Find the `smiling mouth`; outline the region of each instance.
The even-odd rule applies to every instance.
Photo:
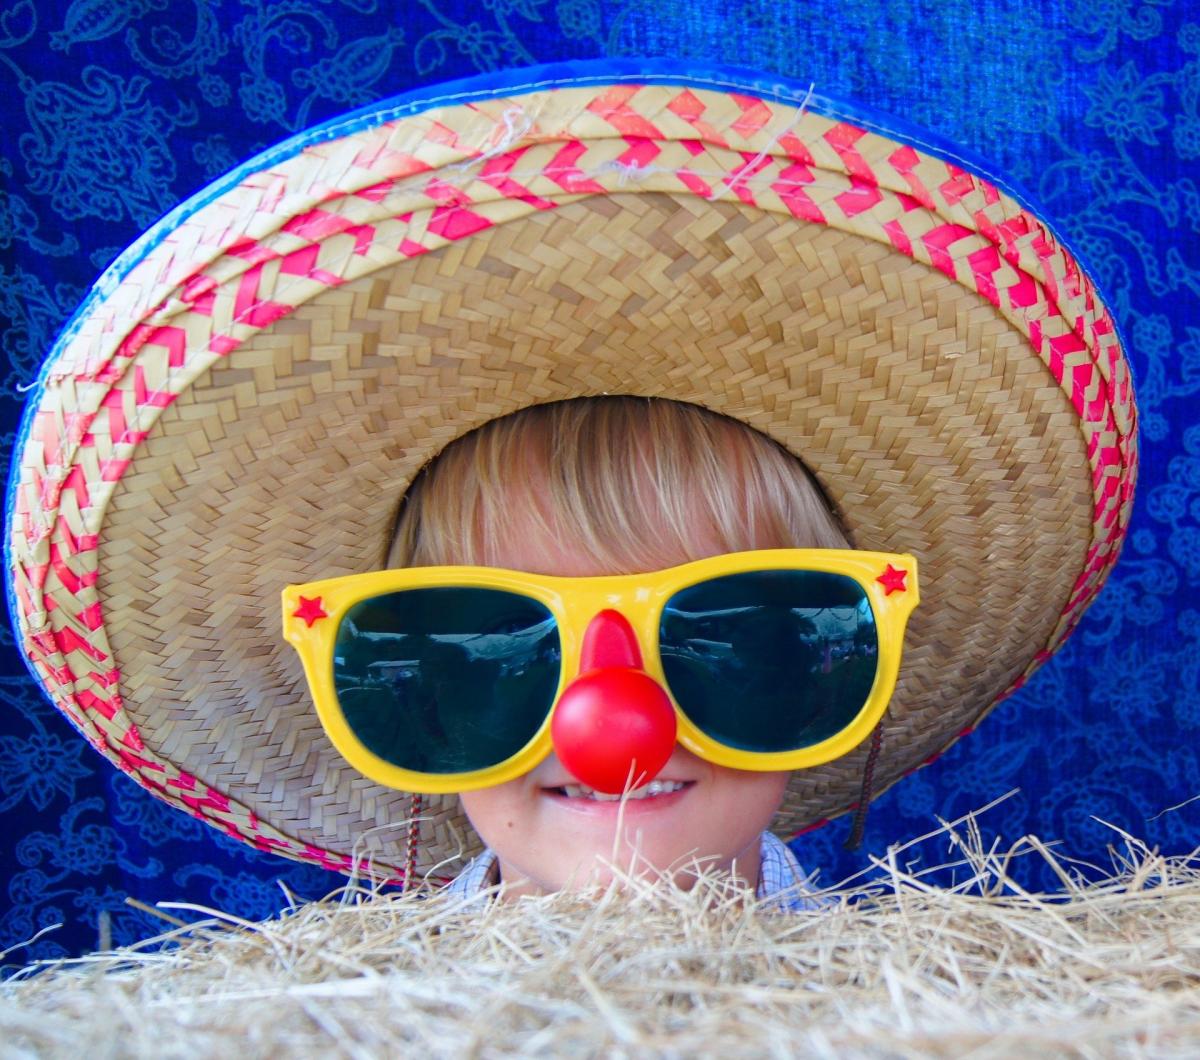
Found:
[[[552,794],[567,798],[601,802],[619,802],[623,797],[631,801],[642,800],[671,794],[691,786],[692,782],[662,781],[655,780],[624,795],[604,793],[584,785],[573,784],[545,789]]]

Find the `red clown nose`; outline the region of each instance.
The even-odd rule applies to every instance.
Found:
[[[614,794],[646,784],[660,772],[674,749],[676,737],[675,712],[664,689],[644,670],[637,639],[626,617],[613,609],[599,612],[590,622],[583,639],[579,676],[564,690],[552,718],[551,731],[554,748],[561,762],[581,783],[603,793]]]

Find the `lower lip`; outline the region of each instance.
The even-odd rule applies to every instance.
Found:
[[[675,805],[683,799],[694,786],[694,782],[688,782],[681,788],[672,792],[622,800],[599,800],[583,797],[570,797],[559,793],[554,789],[543,789],[544,794],[554,802],[572,811],[594,815],[610,816],[614,817],[623,811],[624,816],[628,816],[665,810]]]

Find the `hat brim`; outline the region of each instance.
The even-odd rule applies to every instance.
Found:
[[[636,82],[577,83],[464,100],[454,91],[422,110],[361,115],[209,190],[136,251],[87,303],[50,359],[18,452],[9,517],[10,583],[24,645],[47,692],[103,753],[158,794],[258,846],[342,869],[359,853],[387,866],[403,865],[408,799],[358,777],[329,746],[308,701],[298,664],[278,634],[281,585],[381,566],[397,501],[415,472],[447,442],[491,418],[534,403],[606,392],[666,396],[732,415],[774,437],[809,465],[861,546],[919,555],[924,603],[912,619],[900,684],[885,722],[877,790],[938,754],[1024,679],[1067,635],[1117,558],[1136,468],[1133,397],[1119,340],[1090,280],[1040,219],[979,174],[902,140],[821,113],[821,102],[715,79],[644,76]],[[794,778],[777,829],[789,834],[850,808],[857,796],[863,750]],[[427,805],[425,868],[475,843],[453,799]]]

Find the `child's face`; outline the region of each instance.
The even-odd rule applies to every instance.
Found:
[[[759,872],[759,838],[780,806],[790,774],[786,772],[748,772],[710,764],[678,745],[655,781],[684,785],[678,790],[621,803],[567,795],[565,787],[578,783],[553,754],[528,774],[497,786],[460,794],[463,807],[483,841],[496,853],[508,895],[549,892],[606,882],[611,876],[604,862],[642,871],[673,869],[677,882],[686,887],[692,874],[686,870],[693,858],[725,871],[732,870],[754,886]],[[532,532],[506,546],[494,565],[555,575],[577,576],[609,574],[581,553],[559,547],[543,534]],[[699,554],[665,559],[662,568],[697,558]],[[622,823],[622,841],[615,843],[619,815]],[[724,551],[716,546],[703,555]]]

